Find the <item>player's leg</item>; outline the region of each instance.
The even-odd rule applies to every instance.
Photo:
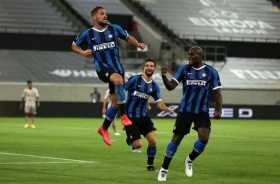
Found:
[[[132,124],[133,125],[129,125],[125,126],[125,131],[127,136],[126,141],[128,145],[131,145],[133,150],[135,150],[139,149],[143,146],[143,142],[141,138],[141,133],[137,125],[138,124],[137,121],[139,121],[139,118],[131,118]]]
[[[156,136],[155,131],[150,131],[147,135],[146,133],[146,138],[148,142],[147,153],[147,170],[151,171],[155,170],[154,165],[154,161],[156,154]]]
[[[35,123],[36,110],[36,106],[35,105],[31,107],[31,111],[30,115],[31,121],[31,128],[36,128]]]
[[[173,131],[173,135],[171,140],[167,146],[166,150],[166,154],[160,170],[158,174],[158,181],[166,181],[168,169],[172,159],[176,152],[178,147],[185,135],[189,133],[193,119],[192,115],[189,113],[178,113],[176,120],[175,127]]]
[[[25,104],[24,109],[25,119],[25,123],[24,128],[28,128],[29,126],[29,121],[28,123],[29,117],[30,112],[29,114],[29,112],[30,110],[28,106],[26,105],[28,104]]]
[[[192,162],[202,153],[206,146],[208,142],[210,134],[210,130],[211,124],[209,117],[209,115],[204,113],[200,113],[195,120],[195,127],[198,133],[198,139],[195,141],[192,152],[186,157],[185,164],[185,174],[189,177],[191,177],[193,175]]]
[[[126,109],[126,97],[124,85],[124,79],[122,75],[118,73],[112,73],[110,76],[110,83],[114,85],[114,92],[111,92],[116,94],[117,101],[119,108],[120,112],[121,122],[124,126],[130,125],[132,124],[128,117],[127,118]]]
[[[107,131],[112,122],[115,118],[116,115],[118,111],[117,99],[115,94],[111,94],[111,99],[112,103],[111,105],[107,110],[105,115],[105,119],[104,119],[102,127],[101,126],[98,130],[98,132],[103,138],[103,140],[105,144],[110,145],[112,144],[112,142],[109,135],[108,131]],[[110,83],[109,86],[110,88]]]

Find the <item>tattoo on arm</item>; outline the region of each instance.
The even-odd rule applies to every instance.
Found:
[[[177,87],[178,84],[173,80],[169,80],[166,75],[162,75],[163,82],[167,90],[171,91],[172,90]]]
[[[222,110],[222,103],[223,103],[221,91],[222,90],[218,89],[212,92],[212,99],[215,110],[216,111],[221,112]]]

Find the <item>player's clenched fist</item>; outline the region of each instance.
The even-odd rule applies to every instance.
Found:
[[[162,75],[166,75],[168,72],[168,68],[165,66],[164,65],[161,69],[161,73]]]

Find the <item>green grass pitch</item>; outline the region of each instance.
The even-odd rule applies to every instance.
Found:
[[[124,131],[120,137],[111,135],[114,144],[110,147],[103,144],[101,137],[96,134],[97,128],[101,125],[102,119],[60,118],[37,118],[37,129],[23,129],[23,118],[0,118],[0,184],[120,184],[151,184],[158,183],[156,180],[157,172],[146,172],[146,141],[141,153],[133,153],[130,148],[126,145]],[[212,122],[212,132],[209,143],[205,151],[194,163],[194,175],[191,179],[184,176],[184,164],[185,155],[191,151],[196,135],[194,131],[183,140],[170,166],[167,184],[180,184],[184,183],[199,184],[280,184],[280,121],[256,120],[222,120]],[[157,130],[157,141],[158,149],[155,165],[159,168],[163,158],[166,146],[171,136],[174,120],[166,120],[154,119]],[[121,130],[119,121],[116,126]]]

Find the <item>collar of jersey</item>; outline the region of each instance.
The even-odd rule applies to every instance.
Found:
[[[144,75],[141,75],[142,79],[146,82],[144,83],[152,83],[152,78],[150,81],[146,81],[146,79],[142,76]]]
[[[204,64],[200,67],[198,68],[196,68],[192,66],[192,68],[196,70],[200,70],[204,68],[205,67],[207,66]]]
[[[107,25],[104,29],[100,30],[94,27],[92,27],[92,29],[98,32],[104,32],[108,27]]]

